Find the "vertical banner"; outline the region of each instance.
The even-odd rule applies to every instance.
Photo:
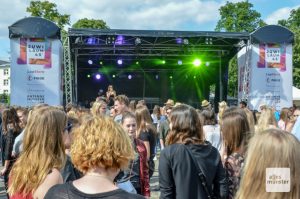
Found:
[[[30,106],[41,103],[45,103],[51,105],[61,105],[62,103],[61,75],[62,53],[62,45],[59,39],[54,39],[21,38],[12,38],[10,44],[11,42],[11,105]]]
[[[292,87],[293,83],[292,78],[292,44],[255,44],[250,46],[252,51],[250,54],[251,56],[251,69],[249,85],[249,94],[248,103],[250,108],[254,110],[259,110],[259,105],[264,104],[274,108],[279,111],[283,108],[292,106]],[[246,55],[243,49],[238,53],[238,59],[239,71],[245,66],[242,63]],[[239,81],[239,87],[245,82]]]

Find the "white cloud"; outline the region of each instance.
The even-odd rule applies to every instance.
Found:
[[[300,5],[293,7],[287,7],[281,8],[275,11],[268,16],[266,17],[265,22],[268,24],[277,24],[278,21],[284,19],[288,19],[290,15],[291,10],[293,9],[297,9]]]

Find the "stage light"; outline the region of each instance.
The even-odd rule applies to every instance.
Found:
[[[139,37],[135,39],[135,45],[137,45],[141,44],[141,39]]]
[[[164,60],[162,60],[161,63],[164,64],[167,62]]]
[[[98,63],[101,65],[103,65],[103,62],[101,61]]]
[[[123,63],[122,59],[118,59],[117,61],[118,65],[122,65]]]
[[[132,79],[132,75],[128,75],[128,79],[131,80]]]
[[[124,39],[125,40],[123,35],[118,35],[116,39],[115,44],[120,45],[124,44],[125,43]]]
[[[92,65],[93,63],[93,61],[92,60],[88,60],[88,64]]]
[[[87,78],[90,78],[92,76],[89,74],[88,73]]]
[[[136,65],[139,65],[139,61],[136,61]]]
[[[201,64],[201,60],[199,59],[195,59],[193,62],[194,67],[199,67]]]
[[[181,38],[176,38],[176,43],[178,44],[182,44],[183,43],[183,39]]]
[[[155,75],[155,78],[158,80],[159,79],[159,75]]]
[[[208,67],[210,64],[210,62],[206,62],[205,65]]]
[[[98,80],[101,79],[101,75],[100,74],[96,74],[95,78]]]
[[[115,78],[117,76],[114,74],[113,73],[112,78]]]
[[[196,79],[196,76],[193,76],[194,79]]]
[[[94,37],[89,37],[88,39],[87,37],[86,43],[90,45],[95,45],[97,43],[97,39]]]
[[[182,60],[178,60],[178,65],[182,65],[183,61],[182,63]]]
[[[173,76],[171,75],[168,77],[171,79],[173,79]]]
[[[186,45],[190,44],[189,43],[189,40],[187,39],[183,39],[183,43]]]

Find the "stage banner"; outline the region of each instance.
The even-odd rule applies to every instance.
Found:
[[[30,106],[41,103],[45,103],[51,105],[62,105],[62,81],[61,77],[62,67],[62,45],[60,40],[54,39],[21,38],[14,38],[10,40],[11,50],[11,105]]]
[[[249,86],[248,101],[249,109],[258,110],[260,105],[265,104],[270,107],[274,108],[279,111],[283,108],[292,106],[292,87],[293,83],[292,72],[293,67],[292,62],[292,44],[252,44],[246,51],[246,47],[240,50],[238,54],[239,78],[239,97],[242,96],[243,83]],[[245,82],[243,75],[247,56],[250,56],[250,77],[248,82]]]

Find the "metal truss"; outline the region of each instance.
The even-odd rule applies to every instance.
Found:
[[[243,76],[242,89],[242,93],[241,100],[246,101],[250,100],[249,99],[250,86],[251,64],[251,57],[252,53],[251,44],[249,40],[246,47],[245,59],[246,59],[244,67]]]
[[[73,94],[72,75],[72,63],[71,58],[69,41],[69,37],[66,37],[63,43],[63,49],[64,55],[63,53],[64,61],[64,84],[65,94],[66,104],[75,102],[73,100]]]

